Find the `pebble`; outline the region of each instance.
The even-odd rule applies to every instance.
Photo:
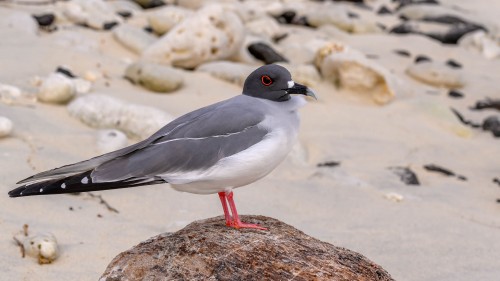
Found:
[[[149,24],[154,32],[158,35],[162,35],[166,33],[172,29],[176,25],[185,19],[193,14],[194,12],[188,9],[180,7],[174,6],[165,6],[167,7],[160,8],[149,14],[147,18]]]
[[[314,9],[309,9],[305,16],[307,17],[307,23],[314,27],[318,27],[326,25],[333,25],[342,30],[351,33],[372,33],[381,32],[380,27],[374,22],[369,21],[359,18],[353,18],[351,13],[346,9],[342,6],[338,5],[329,5],[322,5]]]
[[[150,9],[160,7],[166,5],[166,3],[162,0],[133,0],[138,4],[144,9]]]
[[[318,70],[314,65],[310,64],[300,64],[278,63],[283,66],[289,70],[295,82],[305,85],[309,87],[313,87],[317,85],[321,80],[321,75]]]
[[[55,72],[63,74],[69,78],[76,78],[77,76],[72,73],[70,69],[67,68],[62,66],[59,66],[57,67]]]
[[[434,86],[438,87],[455,88],[461,88],[466,85],[464,75],[460,70],[450,68],[445,65],[441,63],[429,62],[422,62],[420,63],[411,65],[407,68],[406,73],[412,77],[424,83]]]
[[[141,105],[131,104],[116,98],[104,95],[90,94],[75,98],[67,107],[70,115],[76,118],[91,127],[105,129],[118,129],[131,137],[145,139],[158,130],[173,119],[170,115],[158,109],[152,107]]]
[[[122,132],[118,130],[114,129],[108,129],[106,130],[99,130],[97,133],[97,140],[96,140],[98,152],[102,154],[110,152],[126,147],[128,144],[128,139],[126,135]]]
[[[396,202],[402,202],[404,200],[404,196],[400,194],[393,192],[389,192],[384,195],[384,199],[385,198],[391,201]]]
[[[125,77],[132,82],[152,91],[160,93],[166,93],[174,91],[180,88],[183,83],[183,76],[180,71],[172,67],[158,64],[148,63],[143,63],[134,63],[128,66],[125,72]]]
[[[54,14],[52,13],[45,13],[43,14],[33,15],[33,17],[37,22],[40,27],[46,27],[52,25],[56,18]]]
[[[408,185],[420,185],[420,182],[417,176],[410,168],[406,167],[390,167],[392,168],[388,168],[393,171],[396,175],[398,175],[403,182]]]
[[[266,64],[270,64],[278,62],[287,62],[288,60],[282,56],[282,55],[275,51],[272,47],[265,43],[261,42],[259,42],[251,44],[247,47],[250,54],[255,58],[262,61]]]
[[[184,68],[191,69],[205,62],[225,59],[234,55],[239,51],[244,39],[245,33],[244,27],[239,17],[233,12],[220,5],[212,4],[202,8],[195,13],[178,24],[158,41],[145,50],[142,57],[146,60],[158,63],[171,65]]]
[[[462,64],[452,59],[450,59],[446,61],[446,65],[447,65],[453,68],[462,68]]]
[[[250,73],[254,71],[256,67],[243,63],[234,62],[226,61],[214,61],[205,63],[198,66],[196,70],[202,72],[207,72],[212,76],[241,86],[244,84],[245,80]]]
[[[394,54],[395,53],[402,56],[407,57],[411,57],[411,53],[410,52],[406,50],[398,49],[399,50],[394,50]]]
[[[113,7],[107,2],[99,0],[75,0],[61,3],[63,15],[76,24],[89,27],[98,30],[109,30],[118,24],[123,21],[114,11]]]
[[[392,12],[389,8],[384,5],[382,5],[377,12],[378,15],[387,15],[392,14]]]
[[[424,55],[419,55],[415,58],[414,63],[428,62],[430,62],[433,60],[429,57]]]
[[[286,10],[281,14],[275,17],[278,22],[282,24],[292,24],[297,14],[294,10]]]
[[[282,37],[285,33],[279,23],[273,18],[269,16],[264,16],[245,23],[246,31],[256,36],[269,40]]]
[[[476,110],[491,109],[495,109],[500,111],[500,99],[494,99],[486,98],[485,100],[481,100],[476,102],[476,104],[470,108]]]
[[[6,137],[10,135],[13,129],[13,124],[11,120],[6,117],[0,116],[0,138]]]
[[[494,39],[488,36],[486,32],[482,30],[479,30],[468,34],[459,40],[458,44],[468,49],[474,50],[481,53],[485,58],[490,59],[494,59],[500,57],[500,46],[498,42]]]
[[[74,78],[73,81],[75,87],[76,93],[81,94],[86,94],[90,92],[92,88],[92,82],[89,81],[85,79],[79,78]]]
[[[448,92],[448,96],[452,97],[453,98],[463,98],[464,96],[465,95],[461,92],[457,90],[452,89]]]
[[[37,99],[42,102],[49,103],[60,104],[64,104],[68,102],[75,96],[76,92],[76,88],[74,82],[69,78],[65,75],[60,73],[51,73],[48,77],[43,80],[37,93]]]
[[[158,39],[153,35],[147,32],[140,28],[131,25],[123,24],[113,30],[113,37],[124,46],[135,53],[140,54],[150,46],[155,43]]]
[[[50,233],[43,233],[25,238],[23,242],[23,245],[26,255],[33,257],[38,259],[39,264],[45,264],[50,263],[57,259],[59,253],[59,249],[57,241],[54,235]]]
[[[491,131],[494,136],[496,137],[500,137],[500,118],[497,116],[489,116],[484,120],[482,125],[482,129],[486,131]]]

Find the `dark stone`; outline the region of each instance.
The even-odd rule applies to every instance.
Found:
[[[255,43],[251,44],[248,46],[248,50],[252,56],[259,60],[260,60],[267,64],[270,64],[278,62],[288,62],[288,60],[278,53],[268,45],[264,43],[258,42],[260,43]]]
[[[393,280],[388,272],[362,255],[347,249],[323,242],[307,235],[291,226],[272,218],[260,216],[241,216],[243,221],[259,224],[268,228],[268,231],[245,229],[239,230],[225,226],[225,219],[221,216],[191,223],[175,233],[164,233],[149,239],[118,255],[111,262],[99,280],[105,281],[128,280],[290,280],[360,280],[386,281]]]
[[[335,161],[329,161],[325,162],[319,163],[318,162],[317,167],[335,167],[340,165],[342,163]]]
[[[450,59],[446,61],[446,65],[450,66],[452,68],[462,68],[462,64],[452,59]]]
[[[466,34],[472,32],[479,30],[487,30],[483,26],[474,24],[468,24],[464,25],[460,24],[458,25],[453,25],[447,32],[443,33],[419,33],[439,41],[444,44],[457,44],[460,38]]]
[[[293,22],[295,25],[299,25],[309,27],[314,27],[312,26],[311,26],[306,16],[302,16],[300,17]]]
[[[474,121],[466,120],[461,113],[457,110],[453,108],[451,108],[451,110],[459,120],[462,123],[471,127],[476,128],[480,128],[483,126],[480,124],[476,123],[472,122]]]
[[[131,17],[132,17],[132,12],[128,11],[118,11],[117,14],[122,17],[122,18],[127,19]]]
[[[457,90],[456,90],[453,89],[448,92],[448,96],[454,98],[463,98],[464,96],[465,95],[461,92]]]
[[[400,5],[396,8],[399,9],[400,9],[403,7],[409,5],[426,4],[430,4],[439,5],[439,2],[436,0],[395,0],[392,1],[395,2],[399,4]]]
[[[153,27],[147,26],[143,28],[143,30],[149,33],[154,33],[154,30],[151,28]]]
[[[166,5],[166,3],[162,0],[150,0],[148,1],[142,0],[140,1],[134,1],[138,4],[144,9],[149,9],[158,7]]]
[[[376,25],[377,26],[383,30],[387,30],[387,28],[384,24],[380,23],[377,22]]]
[[[377,12],[378,15],[386,15],[394,13],[388,8],[384,5],[382,5]]]
[[[110,30],[119,24],[118,22],[114,21],[110,22],[107,22],[103,24],[103,30]]]
[[[459,24],[470,24],[469,22],[459,17],[450,15],[439,15],[441,16],[436,16],[432,17],[428,16],[422,18],[421,20],[424,21],[429,22],[433,22],[445,24],[452,24],[450,25]]]
[[[410,52],[406,50],[398,49],[399,50],[394,50],[394,54],[395,53],[402,56],[407,57],[411,57],[411,53]]]
[[[277,35],[272,38],[272,39],[274,43],[278,43],[282,40],[288,37],[288,33],[282,33],[284,34]]]
[[[349,18],[353,18],[356,19],[360,17],[359,14],[357,14],[353,12],[348,11],[347,15],[348,15]]]
[[[430,62],[433,60],[429,57],[424,55],[419,55],[415,58],[414,63]]]
[[[71,70],[68,69],[61,66],[58,66],[56,70],[56,72],[63,74],[68,77],[71,78],[76,78],[77,76],[72,73]]]
[[[487,98],[483,101],[477,101],[474,107],[472,107],[470,108],[476,110],[491,109],[495,109],[500,111],[500,100],[495,100]]]
[[[55,15],[51,13],[47,13],[43,14],[37,15],[32,15],[33,17],[37,22],[40,28],[41,27],[46,27],[52,25],[55,20]]]
[[[279,22],[285,24],[292,24],[296,16],[296,12],[292,10],[288,10],[282,13],[282,14],[275,17],[278,21]]]
[[[482,129],[486,131],[491,131],[494,136],[496,137],[500,137],[500,118],[497,116],[489,116],[484,120],[482,125]]]
[[[498,178],[494,178],[492,181],[500,186],[500,179]]]
[[[394,26],[389,32],[389,33],[400,34],[405,34],[416,33],[416,32],[410,24],[406,23],[401,23],[401,24]]]
[[[420,185],[420,183],[417,176],[410,168],[406,167],[390,167],[389,169],[393,171],[394,173],[400,177],[401,181],[408,185]]]
[[[456,174],[450,170],[447,169],[433,164],[427,164],[429,165],[424,165],[424,169],[431,172],[435,172],[440,173],[447,176],[455,176]]]

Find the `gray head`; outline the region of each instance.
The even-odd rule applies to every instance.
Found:
[[[245,81],[242,94],[254,97],[266,99],[278,102],[283,102],[289,100],[291,94],[300,94],[310,96],[316,98],[312,90],[303,85],[296,83],[292,80],[290,72],[285,68],[281,66],[273,64],[268,64],[270,65],[261,66],[250,74]]]

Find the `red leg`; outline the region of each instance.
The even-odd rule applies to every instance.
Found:
[[[225,192],[219,192],[218,194],[221,202],[222,204],[223,209],[226,222],[226,226],[232,226],[232,217],[230,213],[229,212],[226,200],[226,196]]]
[[[247,224],[240,221],[236,208],[233,198],[233,194],[232,190],[229,194],[225,194],[226,197],[230,206],[233,217],[233,221],[231,226],[237,229],[242,228],[250,228],[262,230],[267,230],[267,229],[256,224]]]

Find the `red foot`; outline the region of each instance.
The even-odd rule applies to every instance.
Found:
[[[226,193],[224,192],[219,192],[219,195],[223,208],[226,222],[226,226],[232,227],[236,229],[245,228],[264,230],[269,230],[256,224],[249,224],[241,222],[239,218],[233,198],[233,192]],[[228,202],[232,213],[231,215],[228,208],[227,204]]]
[[[268,229],[257,224],[250,224],[244,223],[240,221],[240,222],[237,223],[233,222],[231,226],[232,227],[236,229],[245,228],[255,229],[264,230],[268,230]]]

